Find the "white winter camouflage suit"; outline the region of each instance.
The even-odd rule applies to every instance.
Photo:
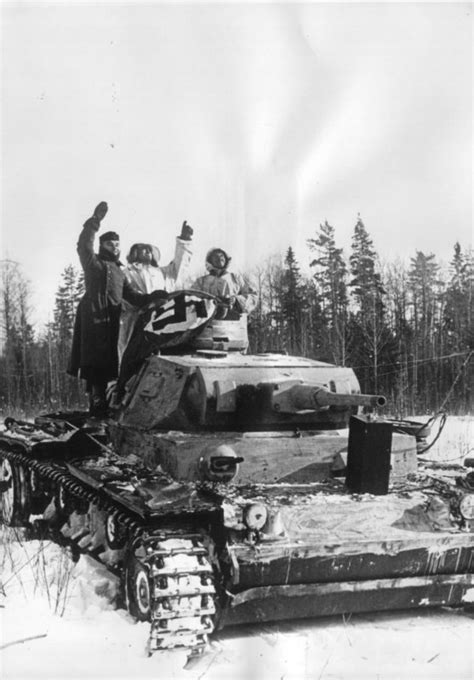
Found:
[[[191,241],[182,240],[177,236],[174,258],[168,265],[158,266],[136,262],[128,264],[124,270],[125,276],[135,290],[145,293],[150,293],[156,290],[164,290],[171,293],[179,286],[189,267],[192,255]],[[121,362],[122,356],[129,341],[137,318],[139,310],[124,301],[122,308],[118,345],[119,362]],[[151,247],[154,262],[158,263],[160,259],[160,250],[155,246]]]
[[[208,252],[206,266],[208,273],[200,277],[193,283],[192,288],[198,290],[208,293],[215,296],[220,299],[231,300],[231,308],[237,312],[247,314],[254,310],[257,304],[258,295],[252,286],[247,282],[241,274],[227,271],[227,268],[231,258],[225,252],[220,249],[213,249]],[[218,250],[225,255],[227,262],[225,267],[220,270],[214,270],[208,259],[214,250]]]

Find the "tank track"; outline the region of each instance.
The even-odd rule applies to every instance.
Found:
[[[115,569],[100,557],[107,548],[91,544],[85,531],[81,531],[66,538],[56,532],[54,537],[81,554],[90,554],[110,570],[121,575],[127,608],[134,617],[151,623],[147,649],[148,653],[179,648],[188,650],[193,656],[202,653],[208,644],[208,636],[214,631],[217,599],[213,569],[201,533],[164,525],[156,528],[137,517],[133,517],[118,503],[89,488],[58,464],[53,465],[36,460],[19,451],[7,450],[0,445],[0,461],[7,458],[13,465],[22,466],[40,479],[52,483],[59,512],[75,504],[86,503],[89,511],[91,507],[113,519],[116,531],[120,534],[125,558],[122,565]]]
[[[208,636],[214,629],[213,617],[216,612],[214,599],[215,593],[211,566],[206,557],[206,551],[198,535],[192,534],[179,536],[175,535],[153,535],[143,540],[140,547],[146,554],[142,563],[147,566],[151,591],[151,628],[148,648],[150,653],[159,650],[180,647],[190,648],[195,655],[205,650]]]

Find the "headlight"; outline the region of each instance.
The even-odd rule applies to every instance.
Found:
[[[474,520],[474,494],[467,494],[463,496],[460,502],[459,508],[462,516],[465,520]]]
[[[266,523],[268,515],[267,507],[262,503],[255,503],[246,506],[243,511],[243,522],[250,530],[261,530]]]
[[[199,460],[199,472],[201,477],[204,481],[223,482],[229,482],[235,477],[238,471],[239,462],[243,462],[243,458],[238,456],[232,448],[225,444],[215,447],[211,447],[205,451]]]

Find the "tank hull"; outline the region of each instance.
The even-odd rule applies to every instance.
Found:
[[[15,427],[0,436],[0,455],[9,464],[2,469],[2,502],[14,504],[6,522],[47,532],[53,539],[71,546],[76,553],[90,554],[122,578],[125,599],[133,616],[151,621],[150,651],[185,646],[194,650],[204,648],[207,635],[215,628],[243,623],[392,609],[465,604],[474,600],[474,532],[458,513],[462,489],[456,481],[469,475],[468,469],[431,468],[428,464],[412,466],[416,453],[412,437],[399,434],[391,453],[392,477],[388,494],[351,493],[341,475],[347,460],[348,437],[339,433],[291,432],[220,432],[216,433],[140,432],[110,421],[91,430],[84,415],[72,426],[64,415],[64,433],[54,416],[39,420],[37,425]],[[243,463],[236,467],[232,482],[213,482],[201,477],[203,459],[218,446],[232,450]],[[170,621],[183,626],[175,631],[161,628]],[[259,519],[264,507],[266,520]]]
[[[419,489],[415,482],[398,486],[398,490],[382,496],[348,494],[340,485],[303,485],[298,489],[277,485],[259,485],[253,500],[278,508],[280,537],[252,544],[236,541],[228,547],[232,569],[232,581],[228,587],[233,596],[224,618],[227,624],[276,619],[321,616],[373,610],[400,609],[422,606],[461,605],[474,597],[474,534],[453,527],[448,502],[449,485],[435,495],[436,483],[428,491],[419,480]],[[239,489],[247,501],[253,497],[251,491]]]

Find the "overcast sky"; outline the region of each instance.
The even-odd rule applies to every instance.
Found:
[[[417,248],[449,261],[456,240],[464,247],[472,245],[472,7],[470,3],[346,3],[286,4],[34,3],[2,3],[2,204],[1,255],[21,262],[33,288],[36,319],[45,320],[52,310],[61,272],[68,263],[78,264],[75,248],[81,225],[101,199],[110,203],[104,227],[121,233],[123,256],[134,241],[150,241],[160,246],[165,264],[173,254],[174,238],[185,218],[195,229],[197,271],[209,246],[228,248],[237,269],[246,270],[292,244],[303,267],[311,259],[304,244],[326,218],[336,229],[338,244],[347,248],[359,212],[382,257],[412,256]]]

